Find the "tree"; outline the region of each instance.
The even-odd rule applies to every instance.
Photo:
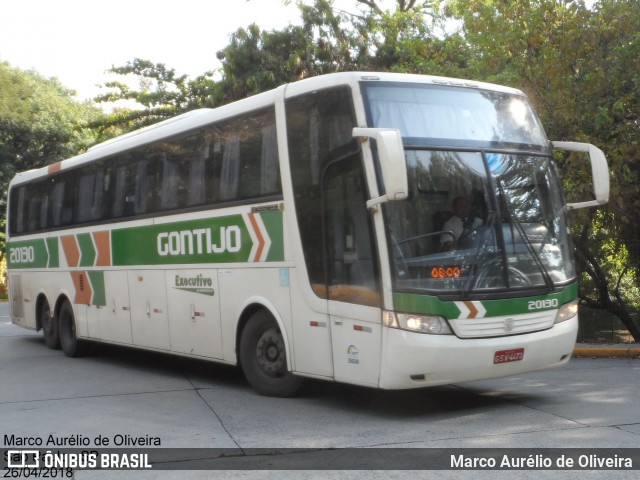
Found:
[[[596,144],[607,153],[611,172],[611,201],[600,212],[584,211],[573,214],[577,261],[583,274],[581,298],[585,305],[606,309],[617,315],[639,342],[640,332],[629,315],[629,305],[638,310],[640,303],[637,288],[640,259],[637,228],[633,213],[640,209],[640,150],[639,109],[640,47],[640,3],[634,0],[600,0],[590,10],[582,0],[515,0],[511,2],[488,0],[456,0],[450,4],[449,13],[462,22],[463,34],[474,54],[468,66],[477,78],[516,86],[527,92],[535,105],[551,138],[584,141]],[[558,158],[568,194],[582,199],[589,195],[590,178],[587,170],[576,156]],[[612,261],[611,252],[628,261],[623,263]]]
[[[89,123],[100,117],[101,112],[91,105],[79,103],[74,99],[74,92],[65,88],[55,79],[47,79],[32,71],[24,71],[12,67],[7,63],[0,63],[0,252],[0,259],[4,256],[6,198],[8,185],[11,179],[17,172],[41,167],[77,154],[95,142],[95,135],[88,127]]]
[[[215,106],[218,88],[216,82],[212,80],[213,72],[207,72],[192,80],[185,75],[178,75],[176,71],[159,62],[155,64],[148,60],[136,58],[121,67],[114,66],[108,71],[125,78],[108,82],[104,86],[112,90],[95,98],[96,102],[103,103],[116,102],[124,100],[138,104],[142,108],[116,108],[111,114],[90,125],[105,137],[113,136],[146,126],[194,109]],[[132,77],[137,79],[138,88],[133,87],[123,79]]]
[[[155,64],[148,60],[136,59],[121,67],[112,67],[111,72],[134,80],[129,82],[116,81],[105,84],[110,91],[96,99],[99,103],[126,100],[137,102],[142,109],[118,110],[98,127],[119,127],[128,130],[159,121],[195,108],[219,106],[300,79],[327,73],[349,70],[392,70],[457,76],[466,68],[467,46],[459,35],[444,36],[435,32],[444,30],[444,17],[432,6],[433,2],[398,0],[395,11],[383,11],[375,1],[353,0],[363,8],[357,13],[349,13],[335,9],[333,0],[314,0],[312,5],[299,4],[302,26],[291,25],[279,30],[265,31],[254,24],[239,29],[231,35],[229,44],[216,53],[222,67],[216,72],[208,72],[194,79],[181,76],[163,64]]]

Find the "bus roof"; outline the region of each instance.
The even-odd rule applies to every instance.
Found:
[[[188,132],[203,126],[253,110],[264,108],[275,103],[277,92],[284,91],[287,98],[320,89],[341,85],[357,86],[362,81],[372,81],[422,83],[497,91],[511,94],[524,95],[520,90],[492,84],[452,78],[413,74],[366,72],[342,72],[313,77],[284,85],[272,90],[213,109],[206,108],[194,110],[135,131],[127,133],[91,147],[86,152],[55,164],[55,169],[51,165],[17,174],[11,181],[10,186],[23,183],[62,170],[70,169],[83,164],[159,140]]]

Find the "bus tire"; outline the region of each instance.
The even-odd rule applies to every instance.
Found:
[[[38,317],[42,331],[45,343],[50,349],[60,349],[59,326],[57,317],[51,315],[50,306],[46,298],[45,297],[39,306],[38,311]]]
[[[284,339],[278,325],[270,314],[264,310],[259,310],[251,316],[241,334],[239,352],[241,368],[248,382],[256,391],[262,395],[277,397],[289,397],[298,391],[302,384],[303,379],[292,374],[287,368],[286,352]]]
[[[71,304],[65,300],[60,309],[58,316],[60,344],[65,355],[69,357],[78,357],[86,354],[88,343],[78,339],[76,328],[75,318]]]

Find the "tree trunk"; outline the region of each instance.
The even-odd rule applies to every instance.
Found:
[[[636,342],[640,342],[640,330],[636,325],[626,305],[619,292],[619,282],[615,289],[611,289],[609,283],[607,276],[598,263],[596,258],[590,250],[587,239],[587,233],[590,227],[585,226],[582,233],[579,237],[574,237],[574,242],[576,249],[576,257],[578,265],[580,271],[587,273],[592,279],[596,287],[597,293],[597,301],[591,298],[581,297],[581,302],[589,307],[603,309],[612,313],[617,317],[628,330]]]

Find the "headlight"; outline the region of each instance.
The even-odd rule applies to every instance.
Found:
[[[428,316],[412,314],[407,314],[385,311],[383,314],[383,323],[385,326],[421,333],[437,335],[451,335],[453,334],[447,322],[443,317],[437,316]]]
[[[571,319],[575,317],[578,313],[578,300],[573,301],[565,304],[561,306],[558,312],[554,321],[555,324],[563,322]]]

